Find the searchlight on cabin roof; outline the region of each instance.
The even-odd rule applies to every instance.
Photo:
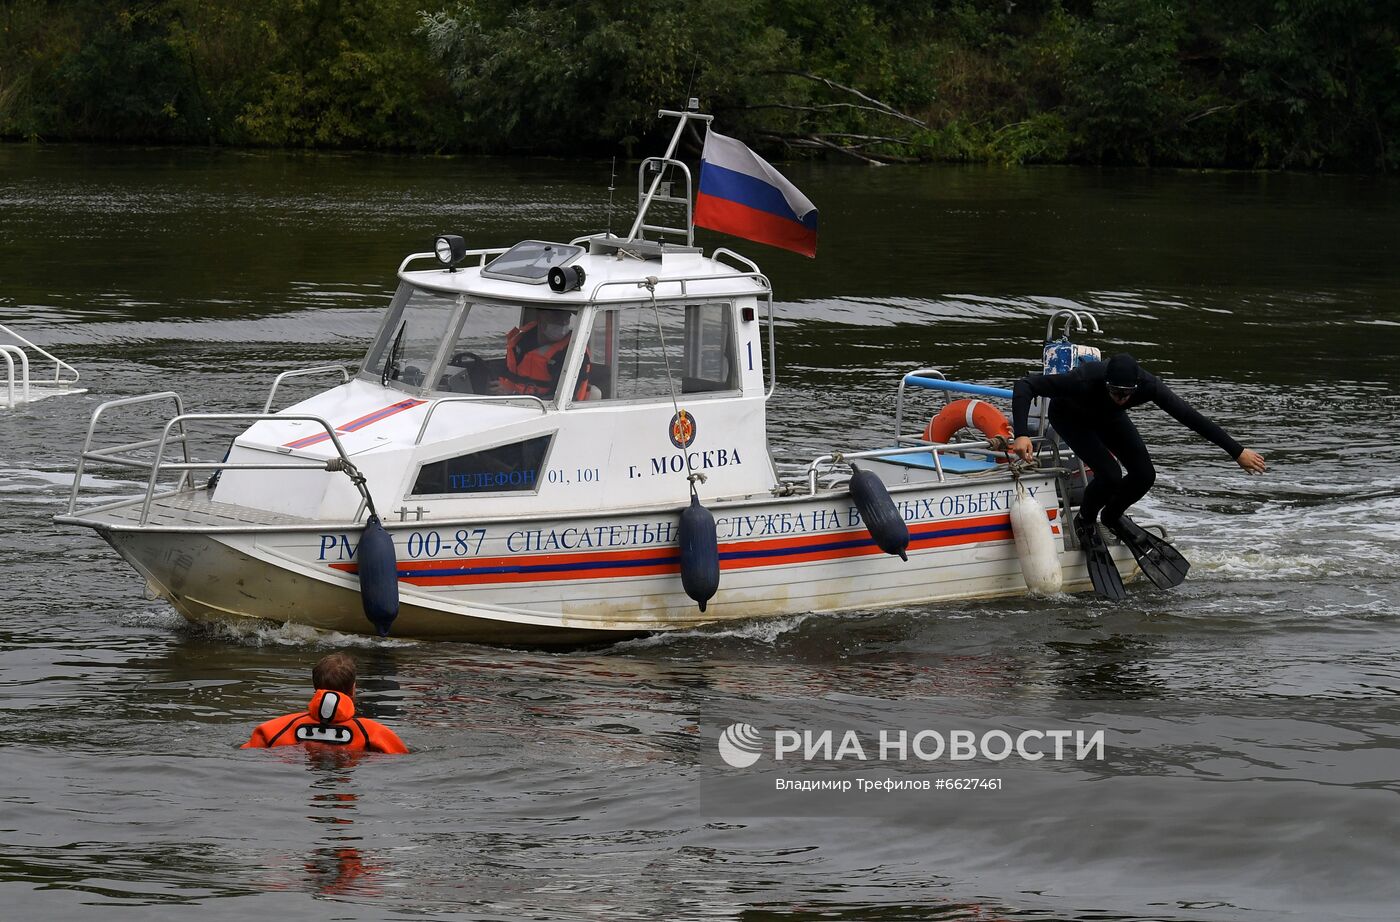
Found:
[[[434,251],[438,260],[452,271],[455,271],[455,266],[465,257],[466,247],[464,238],[457,235],[444,234],[435,238],[434,245]]]

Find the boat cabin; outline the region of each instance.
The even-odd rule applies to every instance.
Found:
[[[706,257],[698,248],[601,235],[564,243],[530,240],[507,249],[467,251],[449,237],[448,258],[434,268],[410,269],[410,264],[435,254],[415,254],[401,264],[398,289],[360,369],[349,382],[294,406],[284,413],[322,417],[332,423],[346,452],[366,475],[378,508],[400,510],[405,517],[519,514],[674,505],[687,497],[692,475],[702,499],[767,495],[778,479],[767,447],[765,405],[773,380],[762,350],[771,343],[771,303],[767,281],[752,263],[724,249]],[[221,478],[216,499],[311,518],[331,516],[356,495],[343,480],[288,472],[297,489],[266,490],[266,477],[241,479],[233,469]],[[330,458],[337,456],[323,428],[306,421],[265,420],[238,437],[231,460],[265,461],[269,452]]]
[[[424,396],[463,394],[498,396],[516,394],[536,396],[562,410],[588,401],[646,402],[686,395],[740,396],[746,386],[737,357],[739,316],[732,297],[687,297],[665,272],[713,272],[713,264],[696,253],[656,254],[654,269],[658,295],[653,304],[636,258],[591,256],[579,245],[525,241],[479,268],[402,273],[400,287],[363,365],[362,374],[407,393]],[[554,292],[545,279],[550,268],[574,269],[576,278],[609,280],[606,301],[595,304],[589,294]],[[631,291],[615,284],[620,275]],[[761,376],[752,383],[762,390]]]

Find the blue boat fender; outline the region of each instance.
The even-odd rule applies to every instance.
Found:
[[[399,596],[396,552],[391,538],[376,515],[371,515],[362,533],[358,548],[358,571],[363,609],[367,618],[375,627],[379,636],[386,636],[399,611]]]
[[[850,492],[868,530],[881,550],[907,561],[907,550],[910,540],[909,530],[883,483],[873,472],[862,470],[853,464],[852,468],[854,472],[849,485]]]
[[[681,514],[679,537],[682,584],[688,596],[697,602],[700,611],[705,612],[708,601],[717,593],[720,577],[716,522],[710,511],[701,505],[697,495],[692,490],[691,503]]]

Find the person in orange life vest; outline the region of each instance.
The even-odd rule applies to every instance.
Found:
[[[499,394],[529,394],[546,398],[554,396],[572,336],[570,311],[539,309],[534,320],[514,329],[508,334],[506,348],[506,370],[499,380]],[[591,364],[590,356],[585,352],[574,394],[576,400],[589,400]]]
[[[356,715],[353,700],[356,684],[356,663],[350,655],[339,652],[323,657],[313,669],[312,676],[315,692],[306,710],[282,716],[259,725],[243,748],[268,748],[305,743],[345,750],[363,750],[388,753],[408,753],[407,747],[393,731],[376,721]]]

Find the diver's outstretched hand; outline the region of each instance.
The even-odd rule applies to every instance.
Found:
[[[1262,455],[1246,447],[1235,460],[1243,470],[1251,474],[1263,474],[1267,470],[1267,466]]]

